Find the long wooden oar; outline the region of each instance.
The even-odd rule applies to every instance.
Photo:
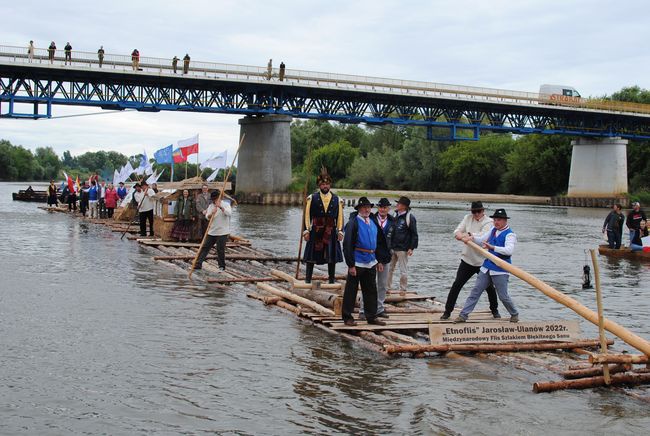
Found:
[[[204,234],[200,245],[192,263],[188,276],[191,279],[192,274],[194,270],[199,257],[201,251],[205,243],[212,222],[218,212],[218,210],[211,215],[208,225]],[[231,174],[233,166],[238,156],[241,147],[244,141],[245,137],[245,132],[241,138],[239,143],[238,148],[226,175],[224,179],[223,185],[218,198],[219,202],[221,201],[225,193],[226,186]]]
[[[469,241],[465,243],[492,261],[501,268],[509,272],[537,289],[549,297],[569,308],[590,322],[598,326],[599,319],[598,314],[589,309],[574,299],[558,291],[549,285],[523,270],[510,264],[487,251],[472,241]],[[645,354],[650,356],[650,343],[623,327],[609,320],[605,319],[603,323],[604,328],[631,346]]]
[[[303,239],[303,233],[305,229],[305,223],[307,200],[307,196],[308,186],[311,176],[311,147],[310,147],[306,161],[307,168],[305,181],[302,198],[303,200],[302,215],[300,229],[300,234],[298,252],[298,259],[296,267],[295,278],[298,279],[300,270],[301,258]]]

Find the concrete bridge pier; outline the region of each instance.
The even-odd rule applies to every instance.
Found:
[[[268,193],[285,191],[291,182],[291,154],[290,125],[292,117],[283,115],[254,116],[247,116],[239,120],[240,128],[240,136],[246,134],[244,142],[239,152],[236,185],[236,191],[243,194],[258,193]]]
[[[616,137],[611,138],[582,138],[572,141],[573,146],[568,189],[567,197],[589,197],[593,198],[604,197],[616,197],[628,191],[627,163],[627,140]]]

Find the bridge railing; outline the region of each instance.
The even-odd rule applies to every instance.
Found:
[[[476,87],[428,82],[310,71],[293,69],[286,69],[283,82],[279,82],[279,68],[272,68],[270,74],[266,67],[195,61],[190,61],[187,73],[183,73],[184,62],[182,58],[178,60],[175,73],[172,64],[172,59],[139,56],[139,65],[135,65],[131,55],[110,54],[104,53],[101,70],[129,73],[140,72],[149,74],[207,79],[221,79],[260,82],[270,81],[287,86],[297,85],[339,89],[429,97],[439,97],[477,101],[500,102],[570,107],[587,109],[650,114],[650,105],[638,104],[598,99],[577,99],[573,101],[549,101],[548,97],[537,93],[482,87]],[[71,51],[71,60],[66,62],[64,49],[57,48],[54,54],[54,58],[50,61],[48,49],[35,48],[33,57],[28,56],[27,47],[5,46],[0,45],[0,60],[9,60],[16,63],[50,65],[54,68],[66,68],[99,69],[99,58],[96,52]]]

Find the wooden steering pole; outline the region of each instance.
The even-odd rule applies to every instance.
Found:
[[[598,327],[599,321],[598,314],[583,305],[576,300],[562,293],[520,268],[514,266],[492,254],[472,241],[467,241],[466,244],[477,251],[503,269],[534,287],[543,293],[547,296],[571,309],[579,315]],[[604,329],[610,332],[634,348],[640,351],[650,357],[650,342],[642,338],[625,328],[610,320],[604,319],[603,324]]]
[[[188,276],[190,280],[194,270],[199,257],[201,251],[205,243],[212,222],[218,211],[217,209],[211,216],[207,226],[205,234],[203,236],[201,243],[192,263]],[[244,141],[245,137],[245,132],[241,138],[235,155],[229,168],[227,174],[224,178],[223,185],[218,198],[219,202],[221,201],[225,193],[226,186],[231,174],[233,165],[237,159],[240,149]]]

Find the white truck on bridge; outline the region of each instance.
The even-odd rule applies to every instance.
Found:
[[[576,89],[570,86],[560,85],[544,84],[540,86],[539,95],[540,101],[549,102],[562,102],[577,103],[581,101],[581,95]]]

